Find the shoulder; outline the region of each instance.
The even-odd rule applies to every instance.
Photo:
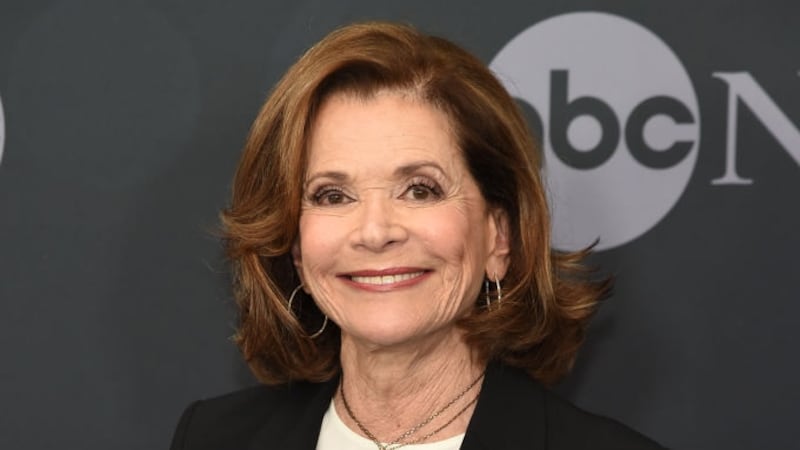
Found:
[[[517,444],[525,442],[538,442],[537,448],[545,448],[551,450],[657,450],[663,448],[648,438],[618,421],[584,411],[541,385],[521,370],[501,365],[493,365],[487,370],[486,379],[474,418],[478,422],[475,427],[482,441],[497,439],[497,431],[501,429],[508,448],[516,448]]]
[[[173,438],[171,449],[202,450],[208,449],[245,448],[263,432],[265,427],[281,429],[287,426],[307,409],[324,385],[308,383],[295,383],[287,385],[251,387],[213,398],[196,401],[187,407],[180,419]]]
[[[546,389],[544,395],[547,420],[547,431],[549,444],[555,449],[632,450],[656,450],[664,448],[655,442],[629,427],[613,419],[584,411],[550,391]]]

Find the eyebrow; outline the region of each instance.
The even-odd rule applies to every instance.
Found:
[[[430,168],[434,169],[440,173],[444,175],[444,171],[439,164],[431,161],[420,161],[405,165],[400,167],[395,170],[395,175],[402,176],[407,176],[412,174],[423,168]]]
[[[403,177],[411,175],[423,168],[432,168],[441,174],[446,177],[444,170],[442,169],[440,165],[432,161],[418,161],[401,166],[394,170],[394,177]],[[319,178],[324,178],[339,182],[343,182],[349,179],[349,175],[343,172],[337,171],[325,171],[316,173],[307,179],[304,183],[304,190],[315,180]]]
[[[304,189],[308,187],[311,182],[319,178],[327,178],[335,181],[342,182],[348,180],[348,175],[342,172],[334,171],[323,171],[315,174],[307,179],[304,183]]]

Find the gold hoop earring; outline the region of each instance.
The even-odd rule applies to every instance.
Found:
[[[500,280],[497,276],[496,272],[494,272],[494,282],[495,286],[494,299],[492,298],[493,296],[490,290],[490,279],[487,277],[484,281],[485,301],[487,309],[491,307],[492,302],[499,302],[502,298],[502,290]]]
[[[287,307],[291,315],[292,313],[292,304],[295,297],[298,292],[302,289],[304,285],[302,283],[296,287],[291,293],[289,298]],[[327,325],[328,321],[328,316],[323,313],[324,321],[320,329],[314,333],[308,336],[312,339],[316,338],[321,335],[324,331]]]

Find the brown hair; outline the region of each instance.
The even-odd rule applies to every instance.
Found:
[[[406,92],[447,114],[467,164],[489,206],[503,209],[509,220],[511,247],[509,270],[503,280],[503,298],[495,308],[481,307],[477,298],[474,311],[460,321],[469,345],[487,360],[497,360],[526,370],[533,377],[548,385],[561,377],[571,368],[587,322],[598,300],[609,292],[610,279],[595,281],[581,264],[589,250],[568,254],[550,250],[550,224],[543,185],[539,175],[541,153],[513,99],[481,61],[447,40],[423,34],[408,26],[384,23],[362,23],[339,28],[306,52],[288,71],[273,90],[253,124],[235,176],[231,206],[222,214],[229,256],[233,264],[235,293],[240,310],[240,325],[235,338],[254,374],[263,382],[271,384],[297,380],[323,381],[339,371],[339,329],[332,323],[317,339],[310,338],[323,321],[320,313],[308,298],[302,312],[296,299],[291,312],[287,308],[289,293],[300,283],[292,264],[291,247],[297,236],[307,145],[317,109],[329,95],[343,92],[368,98],[381,90]]]

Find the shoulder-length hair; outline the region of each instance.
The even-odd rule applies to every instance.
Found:
[[[559,253],[550,249],[550,219],[540,173],[541,152],[514,100],[480,60],[445,39],[423,34],[409,26],[386,23],[362,23],[337,29],[311,48],[292,66],[274,88],[252,125],[233,183],[231,205],[222,214],[228,255],[232,263],[235,295],[240,311],[240,324],[234,337],[252,371],[263,383],[272,384],[298,380],[320,381],[332,378],[339,370],[340,330],[331,323],[319,337],[310,337],[322,324],[321,312],[307,298],[301,312],[297,299],[289,311],[289,295],[300,282],[292,263],[291,248],[297,237],[309,138],[319,106],[332,94],[343,93],[369,98],[380,91],[395,91],[410,95],[445,113],[470,171],[490,207],[503,209],[509,220],[511,246],[509,270],[502,281],[503,299],[490,309],[478,298],[474,310],[459,322],[469,345],[485,360],[497,360],[523,369],[546,385],[556,381],[571,368],[588,320],[598,300],[609,292],[610,279],[595,281],[581,263],[589,252]]]

